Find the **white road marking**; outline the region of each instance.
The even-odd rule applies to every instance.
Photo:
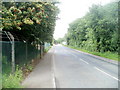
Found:
[[[107,73],[102,70],[98,69],[100,68],[95,67],[94,68],[103,73],[107,75],[116,80],[120,81],[119,79]]]
[[[65,51],[70,54],[76,58],[77,58],[77,56],[73,54],[66,50]]]
[[[70,54],[75,57],[77,58],[77,56],[73,54],[69,53]]]
[[[57,88],[56,84],[55,75],[55,71],[54,68],[55,68],[54,64],[55,66],[54,61],[54,53],[52,56],[52,61],[51,59],[52,63],[52,72],[53,80],[52,78],[53,82],[53,88],[57,89],[55,88]],[[55,51],[54,52],[55,54]]]
[[[87,64],[90,64],[88,62],[82,59],[79,59],[82,61]],[[77,56],[71,53],[68,54],[70,54],[77,58],[79,58]],[[66,49],[66,51],[67,51],[67,50]]]
[[[89,64],[89,63],[82,59],[79,59],[82,61],[87,64]]]

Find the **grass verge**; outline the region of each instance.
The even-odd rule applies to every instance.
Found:
[[[23,88],[20,84],[20,83],[23,79],[22,70],[21,70],[17,68],[14,74],[3,74],[2,77],[2,88]]]
[[[12,74],[9,72],[7,71],[10,71],[9,68],[4,69],[4,72],[2,76],[2,86],[3,90],[5,88],[24,88],[21,84],[22,81],[32,72],[34,68],[37,64],[39,61],[39,59],[34,59],[36,60],[33,60],[27,64],[23,66],[19,66],[19,68],[17,65],[16,70],[14,74]]]
[[[19,66],[19,69],[17,65],[16,70],[14,74],[9,73],[11,72],[11,67],[9,63],[7,63],[7,58],[3,58],[4,60],[3,59],[4,63],[3,61],[4,66],[3,64],[4,67],[2,67],[4,72],[3,74],[2,72],[2,87],[3,89],[8,88],[23,88],[25,87],[21,86],[21,82],[30,74],[38,63],[39,63],[40,59],[38,56],[36,59],[30,60],[32,61],[28,63],[23,65],[24,66]],[[51,47],[49,47],[45,49],[45,53],[47,53]]]
[[[95,55],[103,57],[117,61],[120,61],[118,58],[118,53],[108,52],[102,52],[104,53],[100,52],[94,52],[83,49],[71,46],[64,45],[64,46],[74,49],[85,52]]]

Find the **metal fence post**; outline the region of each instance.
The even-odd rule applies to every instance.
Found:
[[[42,45],[40,43],[40,48],[41,54],[40,52],[41,55],[41,59],[42,57]]]
[[[14,50],[15,52],[14,48],[15,50],[14,45],[14,36],[12,39],[12,73],[16,72],[15,71],[15,53]]]
[[[11,42],[12,46],[12,72],[14,75],[15,69],[15,47],[14,42],[14,38],[12,34],[8,32],[8,33],[12,40],[12,44]]]
[[[28,52],[27,41],[26,43],[26,60],[27,62]]]
[[[40,52],[41,59],[43,55],[42,54],[42,44],[40,44],[40,50],[41,54]]]

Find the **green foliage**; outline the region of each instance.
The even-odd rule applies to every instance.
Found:
[[[30,71],[34,70],[33,69],[33,66],[29,65],[27,65],[26,68]]]
[[[9,74],[11,71],[11,63],[7,61],[7,57],[6,56],[2,56],[2,73],[5,74]]]
[[[21,87],[20,82],[23,80],[22,75],[22,71],[21,70],[17,68],[15,73],[13,74],[8,75],[10,74],[5,74],[1,77],[3,78],[2,81],[2,87],[5,88],[22,88],[22,85]]]
[[[60,38],[56,40],[53,40],[55,41],[53,42],[58,44],[59,43],[60,44],[66,40],[64,38]]]
[[[26,58],[22,57],[26,55],[24,50],[25,46],[15,43],[15,53],[18,59],[16,59],[17,64],[19,61],[24,60],[25,61],[20,62],[22,64],[27,62],[28,61],[24,59],[30,59],[34,57],[35,54],[36,56],[36,51],[34,54],[34,49],[37,45],[35,44],[43,44],[44,46],[44,42],[48,42],[52,43],[54,29],[55,27],[55,22],[57,18],[57,15],[59,11],[55,3],[49,2],[3,2],[2,8],[2,12],[1,10],[0,13],[2,16],[1,18],[0,16],[0,21],[2,21],[2,24],[0,24],[0,28],[1,27],[3,31],[9,31],[16,39],[16,37],[24,44],[26,44],[22,42],[26,42],[30,45],[35,46],[30,49],[28,46],[28,51],[29,57]],[[7,57],[3,57],[3,64],[6,64],[4,65],[3,66],[3,88],[20,88],[20,82],[22,79],[22,71],[17,69],[14,75],[12,74],[8,75],[11,71],[11,63],[7,63]],[[28,71],[32,71],[33,67],[31,66],[27,66]],[[29,51],[33,50],[32,51],[32,52]],[[19,53],[22,52],[24,53]],[[31,53],[31,57],[30,55]]]
[[[117,2],[112,2],[108,4],[103,6],[99,5],[94,5],[90,8],[88,13],[83,17],[76,20],[69,25],[69,27],[67,35],[67,44],[72,46],[82,48],[90,51],[101,52],[109,52],[107,51],[113,52],[117,52],[118,50],[118,29],[117,31],[118,26],[117,22],[118,18],[117,19],[118,11]]]
[[[2,14],[2,18],[0,18],[0,20],[2,20],[2,26],[3,31],[7,31],[11,32],[11,33],[19,38],[19,40],[24,41],[26,41],[32,43],[48,42],[52,42],[54,29],[55,25],[55,22],[57,18],[57,15],[59,11],[57,7],[54,3],[46,2],[18,2],[14,3],[4,2],[2,8],[2,12],[0,12]]]

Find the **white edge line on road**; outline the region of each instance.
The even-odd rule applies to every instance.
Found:
[[[100,69],[96,67],[94,67],[94,68],[103,73],[107,75],[116,80],[120,81],[119,79],[107,73]]]
[[[89,64],[89,63],[82,59],[79,59],[82,61],[87,64]]]
[[[57,88],[56,85],[55,75],[54,70],[54,53],[52,56],[52,72],[53,80],[52,78],[53,82],[53,88]],[[55,51],[54,52],[55,54]]]

